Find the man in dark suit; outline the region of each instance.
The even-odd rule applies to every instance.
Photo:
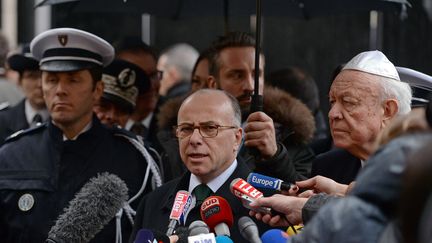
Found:
[[[0,112],[0,144],[3,144],[4,140],[10,135],[20,130],[25,129],[47,120],[49,116],[43,97],[41,85],[41,72],[39,69],[39,63],[31,55],[29,46],[25,45],[22,52],[10,56],[7,60],[10,68],[18,72],[19,76],[19,84],[25,95],[25,99],[24,99],[16,105],[4,111]]]
[[[188,170],[183,176],[167,183],[146,196],[141,202],[138,210],[133,232],[130,239],[130,243],[134,241],[137,231],[142,228],[147,228],[165,232],[168,226],[170,213],[176,194],[179,190],[185,190],[191,192],[193,198],[191,208],[187,214],[184,226],[188,226],[191,222],[200,219],[199,205],[194,190],[199,187],[207,187],[209,195],[217,195],[227,199],[234,213],[234,226],[230,228],[231,238],[234,242],[245,242],[240,234],[236,223],[241,216],[248,215],[248,210],[242,206],[242,202],[230,192],[230,184],[234,178],[246,178],[251,170],[242,162],[236,160],[242,137],[241,118],[240,108],[235,98],[223,91],[202,89],[188,97],[182,104],[178,113],[178,122],[176,128],[176,135],[179,140],[179,149],[181,157]]]

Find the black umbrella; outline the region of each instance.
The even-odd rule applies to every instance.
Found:
[[[341,14],[349,14],[374,10],[399,14],[404,15],[409,4],[407,0],[266,0],[262,2],[259,0],[44,0],[35,6],[52,5],[69,2],[74,2],[73,11],[80,12],[105,12],[128,13],[147,13],[152,15],[164,17],[181,18],[205,16],[225,16],[225,26],[227,26],[229,16],[245,16],[256,15],[256,52],[255,71],[259,72],[259,63],[261,24],[261,14],[269,16],[286,16],[309,19],[313,17],[334,15]],[[260,110],[262,107],[262,97],[254,96],[253,103],[254,110]],[[258,95],[258,73],[255,74],[255,95]]]

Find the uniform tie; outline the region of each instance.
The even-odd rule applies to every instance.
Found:
[[[147,134],[147,128],[141,123],[135,122],[137,123],[134,123],[130,130],[131,131],[135,134],[138,135],[143,136],[141,137],[145,138]]]
[[[40,114],[36,114],[33,118],[32,120],[31,127],[33,127],[37,125],[38,123],[42,123],[43,119],[42,121],[42,116]]]
[[[196,205],[201,205],[204,200],[212,194],[212,190],[205,184],[199,184],[193,191],[193,192],[196,198]]]

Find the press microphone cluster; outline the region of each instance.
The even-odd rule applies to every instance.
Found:
[[[114,218],[116,214],[122,207],[128,198],[128,190],[125,182],[115,175],[107,173],[103,173],[91,179],[82,188],[69,203],[69,205],[59,217],[49,232],[46,242],[50,243],[89,242],[110,220]]]
[[[295,184],[287,182],[284,182],[283,180],[267,176],[257,173],[250,173],[247,179],[247,182],[251,184],[254,188],[268,189],[280,191],[288,191],[292,188],[295,187]]]

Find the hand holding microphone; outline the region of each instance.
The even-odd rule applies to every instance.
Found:
[[[276,194],[270,197],[262,197],[257,199],[250,204],[251,207],[268,207],[284,215],[278,215],[264,214],[260,212],[250,211],[250,215],[256,218],[273,227],[286,227],[302,223],[302,209],[307,200],[306,198],[302,198],[290,196],[287,196],[279,194]]]

